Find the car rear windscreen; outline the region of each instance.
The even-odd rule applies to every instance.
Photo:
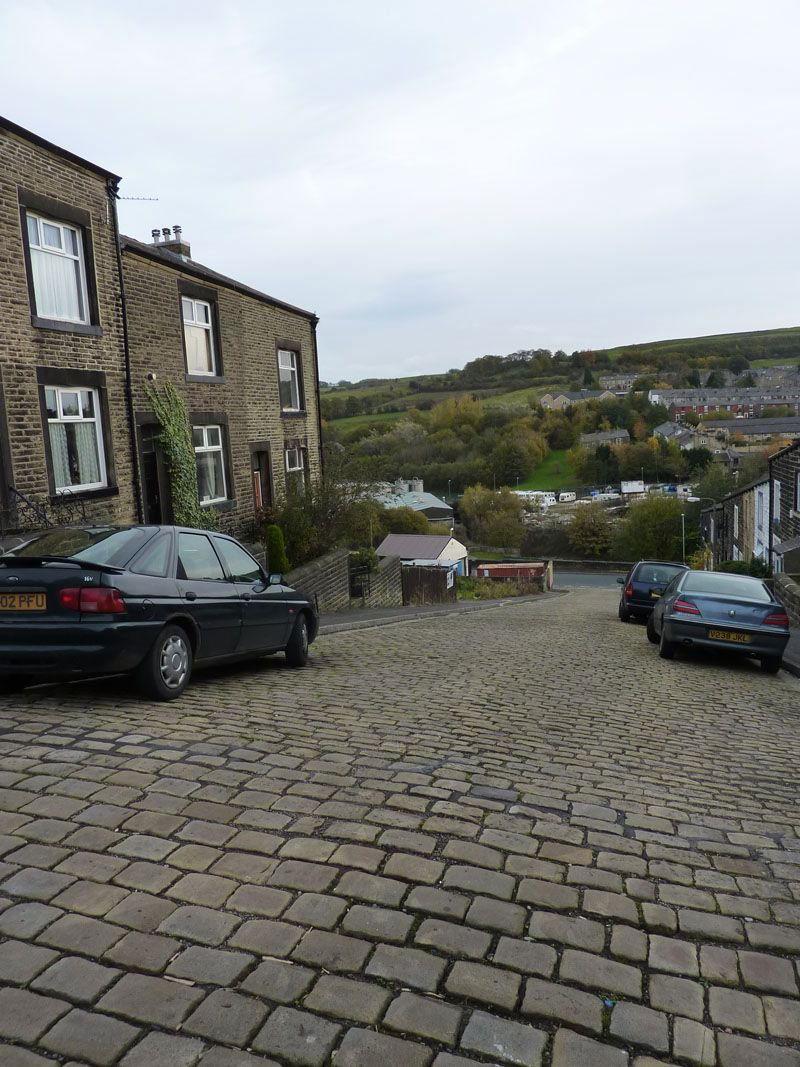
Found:
[[[55,556],[71,558],[77,562],[81,561],[112,566],[124,566],[155,532],[152,528],[136,527],[122,530],[111,528],[61,528],[49,530],[6,554],[27,557]]]
[[[737,575],[714,572],[694,571],[688,574],[681,588],[682,592],[696,593],[700,594],[705,593],[744,598],[766,602],[770,601],[771,597],[767,589],[760,580]]]
[[[647,563],[641,565],[634,575],[633,581],[639,582],[657,584],[668,584],[683,568],[666,564],[651,564]]]

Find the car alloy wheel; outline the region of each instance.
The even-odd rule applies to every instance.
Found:
[[[172,690],[179,689],[183,684],[188,671],[189,661],[189,652],[185,639],[174,633],[169,635],[162,645],[160,655],[160,674],[165,686]]]

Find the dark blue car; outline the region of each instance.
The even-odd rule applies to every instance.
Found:
[[[658,644],[661,658],[672,659],[678,649],[695,647],[735,653],[758,658],[763,672],[776,673],[781,667],[783,653],[790,636],[787,612],[761,579],[728,573],[697,571],[687,571],[674,579],[657,603],[647,623],[647,635],[651,643]]]
[[[144,693],[162,701],[178,697],[188,684],[194,665],[226,662],[283,651],[290,666],[303,666],[318,628],[318,614],[309,599],[283,583],[281,575],[269,575],[239,542],[221,533],[169,526],[51,528],[0,557],[0,689],[12,690],[30,683],[102,674],[131,673]]]
[[[645,618],[650,615],[654,606],[670,582],[679,574],[689,569],[684,565],[665,561],[643,560],[636,563],[626,577],[617,579],[623,587],[620,599],[618,613],[621,620],[627,622],[633,617]]]

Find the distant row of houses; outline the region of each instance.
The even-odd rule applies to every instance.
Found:
[[[679,420],[684,414],[691,413],[702,415],[717,411],[724,411],[749,417],[759,416],[773,407],[790,407],[796,414],[800,414],[800,384],[777,384],[770,386],[715,388],[697,388],[675,389],[657,387],[648,391],[648,398],[651,403],[664,405],[669,411],[671,417]]]
[[[768,474],[746,485],[739,487],[720,502],[703,510],[701,516],[701,528],[705,539],[711,549],[715,566],[727,561],[760,559],[776,572],[800,573],[800,439],[770,457]]]

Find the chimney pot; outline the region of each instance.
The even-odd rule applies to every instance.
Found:
[[[151,235],[153,239],[153,244],[158,244],[160,239],[160,231],[157,227],[151,230]]]
[[[170,239],[171,232],[169,227],[165,227],[161,230],[165,241],[169,241]]]
[[[175,240],[180,241],[182,231],[182,227],[176,224],[172,228]]]

